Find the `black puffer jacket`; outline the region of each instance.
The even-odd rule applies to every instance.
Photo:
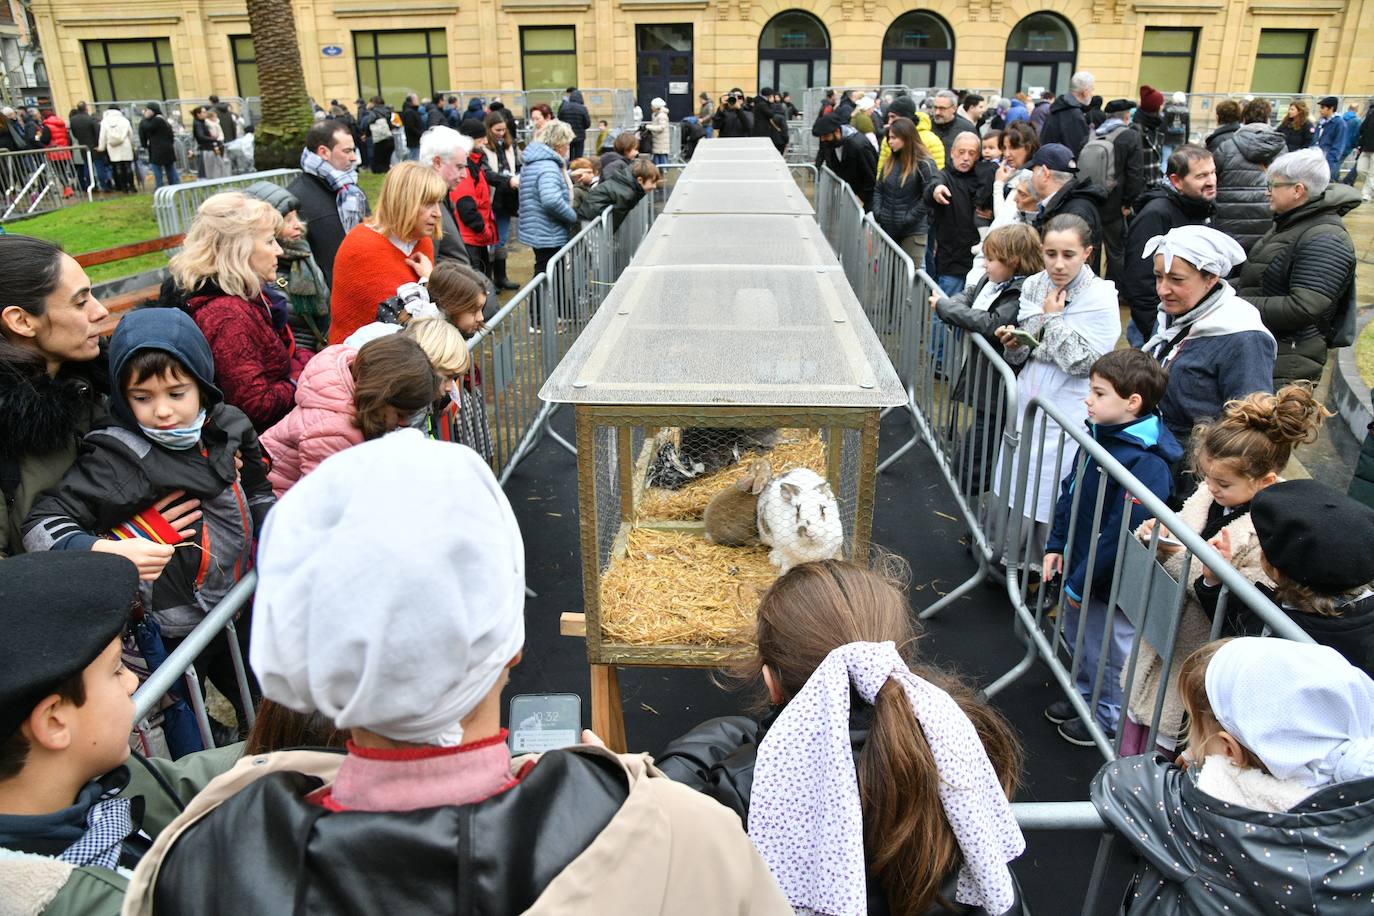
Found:
[[[972,248],[981,241],[976,222],[976,210],[992,208],[992,189],[996,168],[990,161],[978,160],[969,172],[960,172],[948,163],[926,187],[926,200],[932,222],[937,228],[936,267],[940,276],[965,276],[972,267],[973,259]],[[934,198],[934,189],[946,185],[952,193],[949,204],[938,204]]]
[[[1333,181],[1322,195],[1274,218],[1272,229],[1256,244],[1242,268],[1236,293],[1256,307],[1278,343],[1274,374],[1275,387],[1296,380],[1319,381],[1328,355],[1324,335],[1329,331],[1333,310],[1354,280],[1356,258],[1353,243],[1341,217],[1362,204],[1356,189]]]
[[[919,161],[914,172],[904,181],[900,165],[894,156],[888,160],[890,167],[888,173],[875,181],[873,201],[873,214],[880,227],[895,240],[925,233],[928,214],[924,199],[925,187],[936,178],[938,172],[933,161],[928,157]]]
[[[1100,250],[1102,234],[1102,224],[1101,211],[1107,200],[1107,191],[1087,178],[1075,178],[1066,184],[1044,203],[1044,208],[1034,221],[1035,228],[1043,233],[1044,228],[1053,217],[1063,214],[1071,214],[1083,218],[1089,225],[1092,244],[1095,250]]]
[[[747,827],[754,769],[758,747],[782,707],[778,707],[760,723],[743,716],[722,717],[703,722],[670,744],[655,760],[655,765],[673,780],[696,789],[736,812]],[[850,739],[856,765],[866,743],[875,711],[855,693],[851,693]],[[890,911],[880,884],[870,876],[867,882],[868,916],[886,916]],[[943,897],[954,901],[956,875],[949,875]],[[959,906],[954,912],[967,916],[986,913],[982,909]],[[1018,900],[1007,913],[1011,916],[1024,913],[1018,887]],[[937,904],[929,910],[930,916],[951,913],[949,909]]]
[[[1264,123],[1241,126],[1224,125],[1208,138],[1207,145],[1213,154],[1217,172],[1217,212],[1213,227],[1233,237],[1248,253],[1272,225],[1273,215],[1268,202],[1266,169],[1271,162],[1285,151],[1284,137]]]
[[[1075,96],[1064,94],[1056,98],[1051,106],[1039,133],[1040,144],[1059,143],[1069,148],[1075,157],[1079,155],[1083,147],[1090,137],[1090,130],[1086,115],[1086,108]]]
[[[55,377],[49,376],[43,360],[0,339],[0,473],[6,516],[0,530],[0,558],[22,553],[22,523],[39,495],[58,484],[75,460],[83,437],[95,426],[106,421],[107,364],[104,349],[94,362],[64,364]]]
[[[560,105],[558,112],[558,118],[572,128],[574,133],[574,143],[579,144],[583,142],[586,132],[591,126],[591,119],[581,91],[574,91],[568,95],[567,99]]]

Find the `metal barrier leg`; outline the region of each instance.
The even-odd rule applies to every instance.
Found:
[[[211,732],[208,714],[195,667],[191,665],[186,670],[184,675],[191,704],[201,735],[204,747],[208,749],[216,746]]]
[[[246,721],[240,725],[250,729],[254,726],[256,719],[256,710],[249,686],[246,669],[237,637],[237,631],[234,623],[230,622],[225,629],[231,659]]]

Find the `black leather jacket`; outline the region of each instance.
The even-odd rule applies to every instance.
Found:
[[[759,744],[782,708],[778,707],[760,722],[741,716],[722,717],[703,722],[670,744],[654,763],[669,777],[709,796],[735,811],[747,825],[754,767]],[[850,740],[856,764],[868,737],[874,710],[851,690]],[[986,910],[954,904],[956,875],[950,874],[941,894],[951,905],[934,904],[926,916],[984,916]],[[880,885],[869,877],[868,888],[868,916],[887,916],[890,911]],[[1018,885],[1016,902],[1008,912],[1008,916],[1026,916]]]
[[[544,755],[514,788],[473,805],[435,807],[407,812],[332,812],[306,798],[322,784],[315,777],[289,772],[271,773],[244,788],[180,836],[165,856],[154,892],[158,912],[213,914],[264,913],[395,914],[460,914],[519,913],[528,909],[556,876],[587,848],[618,813],[630,790],[613,762],[588,755],[556,752]]]

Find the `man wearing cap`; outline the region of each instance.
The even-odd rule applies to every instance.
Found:
[[[1337,114],[1339,99],[1334,96],[1326,96],[1319,100],[1319,118],[1316,134],[1315,145],[1322,150],[1331,172],[1332,180],[1339,180],[1339,167],[1345,142],[1346,126],[1344,122]]]
[[[279,913],[293,900],[296,912],[419,913],[719,913],[788,914],[792,911],[730,810],[662,776],[645,755],[615,755],[594,743],[512,761],[500,721],[502,689],[524,646],[524,545],[509,503],[488,466],[471,449],[404,430],[334,455],[289,492],[268,520],[261,543],[251,660],[267,698],[299,712],[318,712],[351,735],[347,754],[289,751],[246,759],[200,794],[142,860],[131,883],[125,914],[167,913]]]
[[[812,128],[813,135],[819,139],[818,165],[830,167],[833,172],[850,186],[866,210],[870,209],[876,176],[878,152],[863,134],[850,127],[847,131],[837,115],[832,114],[819,117]]]
[[[1129,127],[1127,122],[1133,105],[1128,99],[1116,99],[1107,103],[1104,109],[1107,119],[1095,132],[1090,144],[1105,140],[1112,145],[1114,173],[1108,180],[1109,189],[1101,213],[1103,253],[1109,276],[1116,281],[1121,275],[1126,216],[1135,200],[1146,188],[1144,157],[1141,132]]]
[[[1039,203],[1039,212],[1033,224],[1039,232],[1055,216],[1064,213],[1080,216],[1088,223],[1091,233],[1091,245],[1098,250],[1102,242],[1102,225],[1101,210],[1107,200],[1107,192],[1088,178],[1076,176],[1077,164],[1073,153],[1064,145],[1056,142],[1040,146],[1031,160],[1032,178],[1032,189]]]
[[[1094,92],[1095,82],[1093,75],[1087,72],[1074,73],[1070,80],[1069,92],[1058,97],[1050,107],[1039,134],[1041,144],[1061,144],[1069,148],[1075,158],[1089,138],[1090,134],[1086,113]]]
[[[1132,129],[1140,133],[1146,187],[1155,187],[1163,182],[1162,161],[1166,157],[1163,152],[1166,141],[1163,112],[1165,98],[1162,92],[1146,84],[1140,87],[1140,103],[1132,119]]]
[[[16,648],[0,672],[0,879],[6,912],[54,915],[119,912],[129,872],[147,850],[160,830],[184,808],[195,791],[238,759],[241,744],[188,756],[175,763],[130,755],[129,735],[133,727],[135,676],[121,664],[122,634],[138,593],[138,572],[131,562],[115,555],[82,551],[27,554],[0,562],[0,615],[9,645]]]

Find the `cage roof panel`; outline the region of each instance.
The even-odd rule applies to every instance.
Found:
[[[689,179],[685,175],[676,184],[663,212],[670,214],[689,213],[714,214],[813,214],[814,210],[802,191],[790,177],[772,181],[739,180]]]
[[[665,215],[655,221],[634,259],[635,266],[679,266],[696,265],[713,270],[717,265],[836,266],[838,262],[816,221],[805,215],[736,215],[725,217],[697,214]]]
[[[543,400],[567,403],[676,406],[887,407],[906,403],[904,390],[839,266],[764,267],[699,265],[628,268],[539,394]]]

